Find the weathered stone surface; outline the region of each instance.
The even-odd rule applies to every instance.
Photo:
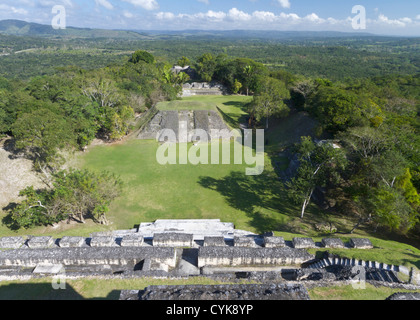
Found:
[[[1,238],[0,239],[0,248],[5,249],[15,249],[19,248],[24,244],[24,240],[23,237],[3,237]]]
[[[38,264],[33,271],[34,274],[57,274],[64,271],[64,266],[61,264]]]
[[[131,234],[129,235],[125,235],[121,240],[120,245],[123,247],[138,247],[143,245],[144,241],[144,240],[143,236],[136,234]]]
[[[173,232],[175,233],[159,233],[154,235],[153,240],[153,246],[160,247],[191,247],[194,245],[193,234],[177,233]]]
[[[296,237],[294,238],[293,239],[293,244],[294,248],[301,248],[299,249],[308,248],[315,248],[315,244],[312,238],[300,238]]]
[[[91,238],[90,242],[90,246],[93,247],[111,247],[116,245],[115,238],[111,236],[98,236],[100,237],[95,237]]]
[[[76,247],[81,247],[86,241],[86,239],[82,237],[75,237],[65,236],[59,240],[59,246],[63,248]]]
[[[234,234],[238,232],[234,227],[234,223],[229,223],[221,222],[220,219],[187,219],[183,220],[157,220],[154,222],[141,223],[137,232],[146,239],[153,238],[154,234],[159,233],[174,232],[179,233],[194,234],[194,240],[204,240],[204,237],[209,236],[222,236],[226,239],[233,239]]]
[[[48,236],[45,236],[41,237],[34,237],[30,238],[27,242],[28,247],[31,248],[37,249],[38,248],[47,248],[53,245],[54,244],[54,240],[52,237]]]
[[[301,264],[310,260],[314,259],[314,255],[309,254],[306,250],[300,249],[296,249],[287,247],[283,248],[257,248],[235,247],[199,247],[198,262],[198,267],[211,266],[218,266],[229,265],[233,266],[246,265],[286,265]]]
[[[226,241],[225,243],[224,237],[220,236],[222,237],[204,237],[204,241],[203,246],[206,247],[219,246],[223,247],[226,246]]]
[[[416,292],[405,292],[403,293],[397,293],[393,294],[386,299],[387,300],[402,300],[406,301],[411,300],[420,300],[420,293]]]
[[[283,237],[267,236],[268,237],[264,237],[264,246],[267,248],[280,248],[285,247],[285,241]]]
[[[80,248],[60,248],[40,249],[19,249],[0,252],[0,265],[7,266],[13,266],[34,267],[39,264],[87,265],[126,265],[131,264],[135,265],[146,258],[150,258],[152,262],[156,262],[166,264],[171,267],[175,267],[176,261],[176,252],[174,248],[136,247],[82,247]]]
[[[359,249],[369,249],[373,248],[373,246],[370,240],[366,238],[352,238],[351,240],[350,238],[350,243],[351,247]]]
[[[345,247],[343,242],[341,239],[337,238],[325,238],[323,239],[322,240],[322,245],[327,248],[343,248]]]
[[[239,237],[235,236],[234,239],[234,246],[237,247],[241,247],[254,248],[258,247],[254,239],[254,237]]]
[[[184,301],[207,300],[215,301],[226,300],[234,301],[243,300],[310,300],[308,292],[303,285],[295,284],[259,284],[239,285],[198,285],[176,286],[149,286],[143,291],[121,291],[120,300],[167,300]]]

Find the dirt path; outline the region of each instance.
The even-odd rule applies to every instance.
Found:
[[[10,159],[11,153],[5,150],[1,144],[0,149],[0,210],[6,206],[11,202],[17,201],[19,199],[18,195],[20,190],[28,186],[32,185],[41,189],[44,185],[37,175],[32,170],[32,162],[29,160],[20,158],[16,159]]]

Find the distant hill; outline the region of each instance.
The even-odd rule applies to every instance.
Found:
[[[0,23],[0,34],[19,36],[29,36],[51,38],[113,38],[138,40],[147,39],[174,39],[178,38],[215,39],[271,40],[302,40],[322,38],[363,38],[375,36],[375,35],[363,32],[355,32],[351,33],[330,31],[325,32],[303,31],[295,31],[231,30],[222,31],[208,30],[183,30],[179,31],[163,30],[119,30],[97,29],[69,27],[63,30],[54,30],[51,25],[46,25],[18,20],[2,20]]]
[[[68,27],[65,29],[57,30],[53,29],[51,25],[45,25],[17,20],[2,20],[0,23],[0,34],[20,36],[28,36],[45,37],[52,38],[50,37],[63,38],[107,38],[140,39],[144,39],[148,37],[141,33],[133,31],[114,30],[96,29],[82,28]]]
[[[258,39],[285,40],[324,38],[347,38],[370,37],[375,37],[376,35],[364,32],[347,32],[325,31],[285,31],[263,30],[227,30],[223,31],[207,30],[191,30],[173,31],[152,30],[148,31],[138,31],[140,32],[144,32],[150,35],[158,36],[162,36],[166,35],[170,36],[193,37],[222,38],[247,39],[247,40]]]

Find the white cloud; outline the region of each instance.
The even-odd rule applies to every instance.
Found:
[[[256,11],[251,15],[254,17],[259,20],[271,22],[276,20],[276,16],[274,13],[265,11]]]
[[[415,17],[417,18],[415,19],[420,20],[420,14]]]
[[[378,22],[382,24],[390,25],[395,26],[404,27],[406,24],[407,23],[400,20],[402,19],[396,20],[398,19],[390,19],[384,15],[382,14],[380,14],[377,21]]]
[[[234,8],[230,9],[227,16],[231,19],[235,21],[246,21],[251,19],[251,15],[249,15],[249,14],[239,10],[237,8]]]
[[[28,11],[22,8],[16,8],[16,7],[3,4],[0,4],[0,11],[3,11],[3,13],[17,14],[20,15],[27,15],[28,13]]]
[[[157,19],[162,20],[172,20],[176,17],[175,16],[173,13],[169,12],[160,12],[156,14]]]
[[[210,4],[209,0],[197,0],[197,1],[205,4],[208,5]]]
[[[277,1],[280,5],[281,7],[286,8],[290,8],[291,6],[291,4],[289,0],[277,0]]]
[[[143,8],[147,10],[155,10],[159,8],[159,5],[156,0],[122,0],[122,1],[130,3],[134,5],[134,6],[138,6]]]
[[[124,17],[129,18],[129,19],[134,17],[134,16],[131,12],[125,11],[124,10],[123,15]]]
[[[99,5],[103,6],[104,7],[109,10],[115,9],[114,8],[113,6],[109,1],[105,0],[95,0],[96,4]]]

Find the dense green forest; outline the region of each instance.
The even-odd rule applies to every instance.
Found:
[[[288,34],[281,38],[282,33],[275,33],[271,39],[261,34],[243,33],[202,34],[198,33],[186,34],[181,33],[169,34],[156,34],[142,35],[139,39],[120,36],[82,38],[78,37],[46,37],[5,35],[0,33],[0,75],[9,78],[15,77],[25,79],[38,75],[53,75],[56,67],[76,66],[86,69],[93,69],[121,63],[130,57],[131,53],[137,49],[146,50],[172,64],[176,63],[180,57],[185,56],[194,64],[203,53],[210,53],[216,56],[222,54],[233,57],[252,59],[263,64],[272,70],[281,70],[308,77],[323,77],[334,80],[380,76],[386,74],[416,74],[420,68],[420,38],[400,38],[373,36],[355,36],[332,35],[327,37],[322,34],[308,35],[304,33]]]
[[[314,137],[305,137],[292,149],[298,156],[300,166],[295,176],[285,182],[291,200],[302,207],[301,218],[314,193],[321,190],[331,209],[359,219],[358,225],[369,223],[374,228],[383,227],[399,234],[419,236],[420,184],[420,72],[419,39],[368,37],[358,38],[304,38],[270,41],[266,39],[247,40],[242,37],[227,38],[204,35],[181,36],[177,35],[151,36],[146,40],[108,39],[56,39],[0,35],[0,49],[3,53],[0,60],[0,135],[13,137],[16,151],[33,160],[34,169],[51,178],[51,184],[60,190],[73,183],[65,180],[58,169],[64,160],[61,151],[81,150],[97,138],[109,141],[121,139],[132,130],[135,117],[160,101],[177,99],[182,84],[190,79],[183,74],[173,75],[169,69],[175,64],[190,64],[197,72],[197,81],[216,81],[224,84],[231,93],[253,96],[247,108],[250,126],[269,128],[271,119],[285,117],[292,112],[305,111],[319,123]],[[67,200],[78,204],[78,199],[63,200],[56,192],[37,194],[28,189],[23,192],[31,199],[11,212],[15,225],[23,227],[52,222],[44,219],[46,211],[33,203],[49,201],[52,207]],[[90,178],[89,173],[73,172],[75,180],[87,178],[102,181],[104,176]],[[336,144],[318,142],[326,135]],[[106,205],[103,198],[95,200],[99,207]],[[58,209],[54,217],[64,218]]]

